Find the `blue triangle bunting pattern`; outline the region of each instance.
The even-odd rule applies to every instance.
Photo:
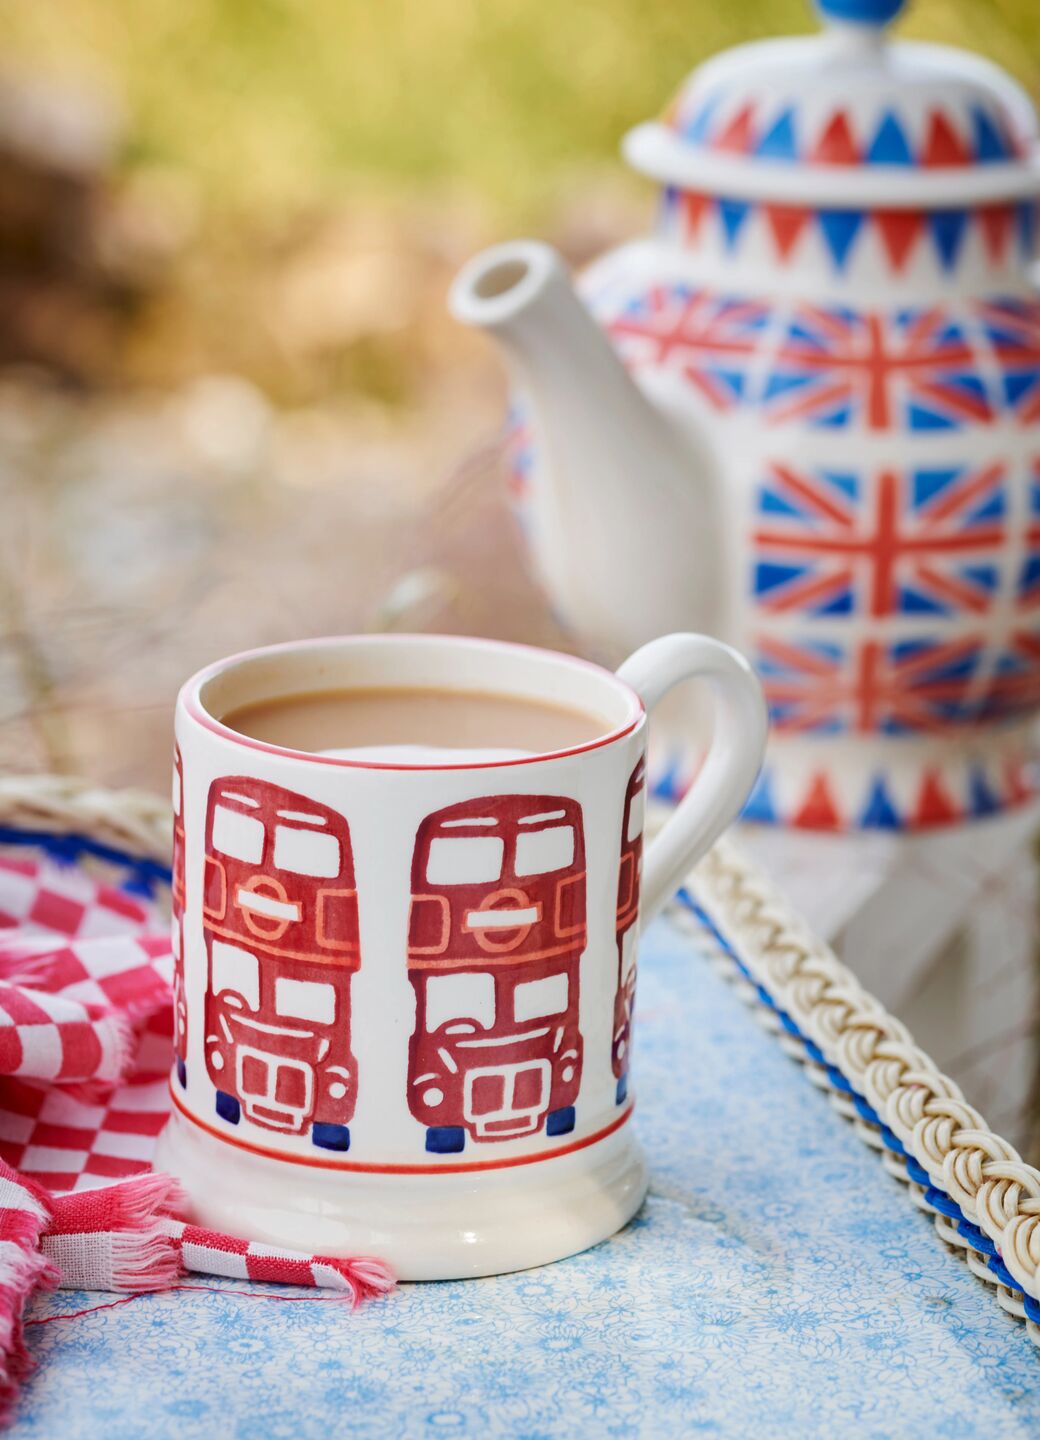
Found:
[[[869,794],[867,804],[859,820],[860,825],[866,828],[877,828],[893,830],[900,829],[902,824],[901,817],[890,799],[883,779],[879,777],[874,781]]]
[[[813,165],[821,163],[815,152],[820,138],[838,123],[856,129],[843,105],[813,116],[811,125],[802,122],[797,102],[793,102],[776,115],[752,113],[742,152],[762,158]],[[954,103],[935,114],[963,144],[964,163],[991,164],[1012,161],[1017,157],[1013,135],[999,109],[979,103]],[[890,106],[879,113],[872,126],[868,123],[863,133],[870,136],[861,151],[864,165],[927,168],[931,162],[925,155],[927,129]],[[717,92],[706,99],[698,95],[683,99],[678,113],[665,123],[690,143],[707,149],[732,148],[734,136],[728,129],[733,109],[725,104],[726,94]]]
[[[740,231],[752,207],[750,202],[721,197],[717,202],[726,238],[726,248],[732,251]]]
[[[682,128],[682,133],[687,140],[693,143],[703,143],[707,142],[710,125],[718,102],[717,97],[711,97],[691,118]]]
[[[837,268],[842,271],[864,217],[863,212],[855,210],[820,210],[818,214],[819,225]]]
[[[778,817],[772,794],[771,781],[767,770],[761,771],[742,812],[742,818],[747,821],[762,823],[776,823]]]
[[[837,271],[844,271],[853,246],[862,228],[870,225],[874,218],[871,211],[826,208],[809,212],[824,241],[827,252]],[[959,260],[970,225],[977,220],[980,212],[964,208],[923,211],[921,216],[944,272],[951,273]],[[714,209],[721,221],[726,250],[733,253],[746,222],[760,207],[757,202],[730,197],[700,196],[706,210]],[[1014,206],[1017,242],[1023,255],[1029,259],[1034,258],[1037,240],[1037,201],[1029,200]],[[662,186],[661,213],[666,224],[682,214],[684,191]]]
[[[1005,161],[1011,157],[1010,147],[1006,143],[992,117],[980,106],[974,106],[972,112],[975,159],[981,163],[991,163]]]
[[[654,797],[669,803],[675,803],[681,798],[684,757],[681,750],[677,749],[669,754],[665,768],[654,776],[650,791]]]
[[[1037,203],[1033,201],[1025,201],[1017,207],[1017,227],[1021,252],[1030,260],[1035,259],[1036,245],[1036,233]]]
[[[865,157],[867,164],[911,166],[914,161],[906,135],[893,111],[885,111],[877,132],[867,149]]]
[[[928,223],[943,269],[948,272],[955,266],[967,224],[968,212],[962,208],[956,210],[937,210],[928,213]]]
[[[797,160],[797,149],[794,125],[794,107],[788,107],[777,118],[756,144],[754,151],[757,157],[790,160]]]
[[[971,774],[969,781],[969,800],[971,812],[974,816],[990,815],[1001,808],[1000,801],[992,789],[984,773],[980,768],[976,768]]]

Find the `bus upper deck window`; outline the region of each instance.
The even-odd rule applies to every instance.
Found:
[[[339,841],[333,834],[279,824],[275,826],[273,864],[278,868],[302,875],[321,878],[334,878],[340,874],[341,858]]]
[[[504,843],[501,837],[488,835],[476,836],[461,836],[437,837],[431,842],[427,864],[427,883],[437,885],[486,883],[498,880],[501,876],[504,852]]]
[[[642,789],[634,796],[630,805],[627,830],[627,839],[629,843],[634,842],[642,832],[644,826],[645,810],[645,789]]]
[[[214,809],[212,825],[212,842],[215,849],[227,857],[247,863],[259,864],[262,858],[265,832],[263,823],[257,818],[218,804]]]
[[[573,828],[568,824],[530,832],[520,832],[517,837],[515,870],[518,876],[530,876],[564,869],[573,864],[575,851]]]

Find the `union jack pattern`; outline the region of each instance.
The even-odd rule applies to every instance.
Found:
[[[985,303],[980,308],[983,329],[996,357],[1000,370],[1004,404],[1022,423],[1031,424],[1040,419],[1040,304],[1028,300],[1009,298]]]
[[[988,638],[982,634],[956,639],[859,640],[850,642],[771,636],[759,637],[757,659],[775,731],[779,733],[816,733],[871,732],[895,735],[945,732],[953,725],[1011,719],[1040,705],[1040,634],[1015,632],[992,670]]]
[[[1032,465],[1028,496],[1029,517],[1026,535],[1027,547],[1020,569],[1016,594],[1017,607],[1021,610],[1031,610],[1040,605],[1040,459],[1035,459]]]
[[[791,318],[761,396],[769,423],[800,421],[814,427],[842,428],[859,424],[873,431],[903,430],[918,431],[955,430],[970,424],[988,424],[996,414],[985,384],[976,367],[976,352],[965,328],[940,307],[890,313],[857,311],[844,307],[803,306]]]
[[[724,433],[735,452],[759,451],[742,532],[748,558],[744,595],[749,624],[742,637],[764,680],[776,735],[962,736],[983,749],[992,742],[982,727],[1010,734],[1040,705],[1040,443],[1022,456],[1028,427],[1040,424],[1040,304],[993,280],[990,299],[874,307],[761,300],[735,289],[714,291],[670,277],[642,287],[619,282],[605,270],[598,289],[585,291],[592,310],[632,372],[671,384],[730,422]],[[926,236],[947,275],[962,252],[995,267],[1008,263],[1010,240],[1032,254],[1036,203],[959,210],[850,212],[754,202],[673,189],[664,192],[665,233],[671,243],[721,245],[734,256],[741,236],[767,223],[778,257],[790,257],[817,225],[835,266],[846,266],[852,248],[875,226],[894,270],[904,266]],[[903,780],[882,804],[873,790],[852,813],[837,799],[834,824],[935,824],[1011,804],[1032,787],[988,776],[941,797],[933,775],[913,801]],[[771,820],[816,825],[828,807],[796,797],[786,784],[763,810]],[[521,494],[529,452],[514,434],[514,494]],[[848,450],[860,436],[864,454]]]
[[[1040,303],[1011,298],[985,303],[960,316],[941,306],[888,312],[837,306],[800,306],[787,318],[757,299],[671,282],[597,308],[625,362],[634,369],[657,368],[678,374],[720,413],[745,404],[760,405],[769,425],[803,424],[813,428],[843,429],[859,426],[875,432],[944,432],[989,425],[1006,412],[1027,424],[1040,418]],[[513,416],[509,432],[518,428]]]
[[[887,469],[873,475],[834,469],[803,471],[775,462],[757,491],[753,589],[757,603],[764,613],[814,615],[932,615],[983,614],[991,608],[1000,580],[999,552],[1006,539],[1006,473],[1000,464],[909,470]],[[1036,561],[1040,589],[1040,555]]]
[[[781,733],[808,732],[823,734],[873,731],[892,735],[945,731],[951,724],[971,719],[979,704],[973,697],[973,684],[986,647],[983,637],[950,641],[926,639],[888,643],[873,639],[848,643],[832,640],[786,639],[765,635],[759,640],[757,662],[775,730]]]
[[[997,660],[992,680],[978,706],[976,718],[983,721],[1000,721],[1025,715],[1040,705],[1040,632],[1015,630]]]
[[[608,327],[626,362],[634,367],[651,366],[675,371],[689,382],[719,411],[730,410],[748,398],[748,363],[760,344],[761,335],[770,320],[770,309],[764,302],[719,294],[681,284],[655,286],[626,303],[620,313],[609,320]]]

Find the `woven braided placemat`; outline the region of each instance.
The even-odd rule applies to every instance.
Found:
[[[904,1025],[888,1013],[794,911],[784,896],[731,842],[723,841],[699,864],[669,910],[675,920],[697,932],[700,945],[789,1054],[878,1155],[886,1171],[905,1186],[912,1202],[932,1216],[938,1237],[966,1260],[973,1273],[992,1287],[1002,1308],[1025,1323],[1031,1340],[1040,1344],[1040,1173],[989,1127],[956,1086],[915,1043]],[[169,874],[171,819],[169,806],[153,795],[135,791],[110,791],[65,776],[0,776],[0,844],[38,842],[82,863],[129,865],[142,885],[161,884]]]
[[[886,1171],[906,1186],[913,1202],[932,1216],[939,1238],[964,1258],[975,1275],[993,1288],[1004,1310],[1025,1322],[1030,1339],[1040,1345],[1040,1173],[989,1127],[949,1077],[915,1043],[904,1025],[887,1012],[793,910],[781,892],[728,841],[722,841],[697,867],[672,911],[714,938],[713,958],[813,1082],[828,1092],[833,1104],[880,1157]]]

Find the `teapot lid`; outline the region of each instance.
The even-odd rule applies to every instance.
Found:
[[[841,208],[873,205],[920,209],[1015,200],[1040,192],[1040,149],[1036,114],[1025,92],[1002,69],[973,54],[950,47],[889,39],[886,26],[904,9],[905,0],[815,0],[825,23],[820,35],[766,40],[736,47],[709,60],[690,75],[660,121],[639,125],[626,136],[623,149],[632,166],[667,184],[700,192]]]

